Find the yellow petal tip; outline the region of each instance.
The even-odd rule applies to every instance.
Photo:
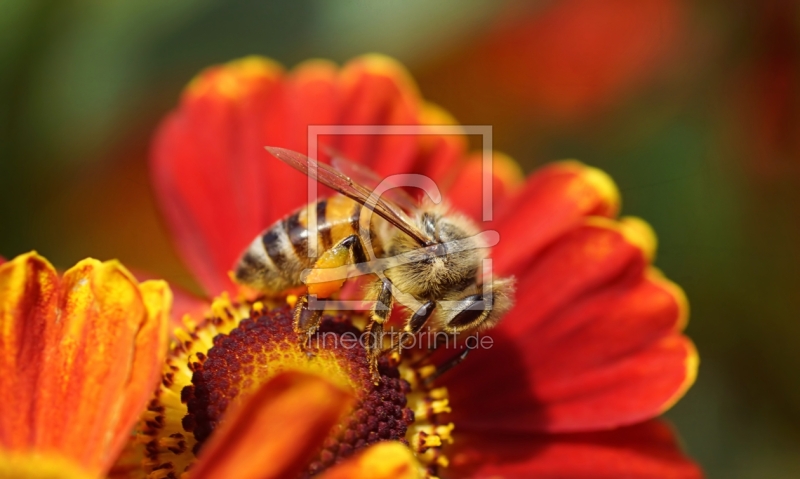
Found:
[[[631,243],[636,245],[641,249],[648,261],[652,262],[654,258],[657,247],[657,237],[652,227],[645,221],[637,217],[625,217],[620,220],[622,232]]]
[[[237,99],[243,97],[249,90],[254,81],[275,77],[282,74],[283,68],[277,61],[261,56],[253,55],[230,61],[223,65],[212,66],[203,71],[190,81],[184,92],[185,98],[194,98],[202,96],[216,94],[229,99]]]
[[[684,365],[686,373],[683,381],[673,396],[668,399],[661,408],[660,413],[663,413],[670,409],[684,396],[695,382],[698,374],[700,361],[699,354],[693,342],[689,339],[683,336],[679,336],[675,340],[681,340],[685,342],[687,349],[686,357],[684,361]]]

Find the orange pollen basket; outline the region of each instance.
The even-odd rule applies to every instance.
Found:
[[[425,376],[436,369],[432,366],[410,367],[395,359],[382,358],[379,364],[381,379],[377,384],[372,381],[365,350],[360,341],[361,332],[347,316],[324,316],[319,331],[304,346],[292,328],[292,312],[288,305],[269,310],[259,301],[250,307],[234,305],[224,297],[214,302],[212,315],[198,326],[187,319],[187,329],[175,332],[182,338],[172,347],[160,385],[139,426],[139,440],[144,446],[144,469],[149,479],[179,478],[190,468],[208,438],[225,418],[225,413],[278,373],[292,369],[316,372],[355,391],[356,403],[350,413],[331,431],[302,477],[312,477],[364,448],[380,441],[393,440],[402,442],[415,452],[421,468],[429,478],[437,478],[440,467],[447,467],[447,459],[442,453],[443,445],[451,443],[452,424],[442,422],[442,415],[450,411],[446,389],[426,387]]]

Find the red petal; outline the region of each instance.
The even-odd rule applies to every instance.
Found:
[[[169,116],[161,126],[153,144],[151,164],[155,189],[181,253],[190,268],[210,295],[232,287],[227,275],[239,253],[273,218],[265,189],[268,167],[263,147],[266,143],[258,136],[265,123],[264,112],[279,109],[276,99],[280,93],[282,73],[279,67],[265,60],[251,58],[207,70],[191,83],[184,95],[179,109]],[[297,177],[298,186],[302,179]]]
[[[674,403],[693,382],[697,366],[697,355],[691,342],[679,333],[686,323],[687,304],[679,288],[646,268],[649,243],[631,237],[634,233],[607,220],[604,224],[593,221],[569,233],[546,250],[519,282],[516,305],[492,335],[495,341],[491,348],[475,351],[465,363],[443,378],[450,391],[458,428],[517,431],[588,431],[630,424],[656,416]],[[476,387],[494,394],[475,396]]]
[[[531,259],[552,241],[581,223],[586,216],[595,215],[613,217],[619,209],[619,194],[612,180],[602,171],[574,162],[559,162],[541,169],[529,178],[522,191],[513,200],[497,206],[495,226],[500,234],[500,242],[493,252],[495,270],[504,276],[525,271]]]
[[[236,411],[221,425],[201,451],[198,461],[191,469],[191,479],[235,478],[240,479],[276,479],[296,477],[307,467],[309,462],[341,415],[351,407],[351,394],[315,375],[298,372],[287,372],[277,376],[261,387]]]
[[[483,193],[484,167],[483,155],[478,153],[473,155],[457,170],[453,183],[449,186],[446,196],[448,201],[458,210],[466,214],[476,221],[481,222],[484,217],[484,197]],[[497,152],[493,152],[492,159],[492,173],[491,212],[493,216],[496,207],[508,202],[518,194],[524,182],[524,175],[518,164],[512,158]]]
[[[197,320],[204,317],[210,311],[211,303],[188,292],[178,287],[172,286],[173,294],[173,305],[170,316],[171,322],[171,326],[176,327],[183,327],[182,319],[187,315]]]
[[[670,428],[659,420],[645,423],[616,430],[592,433],[556,435],[535,435],[531,434],[509,435],[459,435],[456,439],[457,452],[453,455],[450,467],[446,470],[447,477],[470,478],[549,479],[699,479],[703,477],[701,469],[682,453]]]
[[[263,146],[277,146],[287,148],[317,157],[321,152],[309,152],[309,125],[325,125],[336,124],[339,111],[337,80],[339,73],[335,64],[320,60],[314,60],[303,63],[290,73],[283,85],[282,92],[272,103],[261,105],[265,116],[260,122],[256,119],[245,126],[258,133],[253,143],[258,145],[255,161],[265,162],[266,169],[261,188],[257,191],[271,211],[260,227],[261,230],[307,202],[308,197],[307,178],[287,165],[264,153]],[[320,188],[318,194],[327,194],[327,189]],[[246,246],[239,244],[240,249]]]
[[[447,190],[449,185],[448,180],[453,179],[453,171],[465,158],[467,146],[467,138],[464,134],[450,135],[427,134],[419,136],[419,149],[413,165],[408,171],[425,174],[436,182],[440,189]],[[429,126],[452,126],[457,125],[457,121],[445,111],[432,104],[428,103],[423,105],[420,118],[421,124]]]
[[[378,133],[383,125],[419,125],[419,96],[415,84],[405,69],[396,61],[380,55],[367,55],[349,62],[342,70],[339,81],[339,125],[373,125]],[[369,166],[380,175],[388,175],[393,173],[408,172],[416,154],[418,139],[415,135],[386,135],[381,133],[372,135],[355,135],[347,134],[336,137],[334,146],[347,157]]]

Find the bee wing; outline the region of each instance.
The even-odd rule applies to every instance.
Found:
[[[362,186],[373,190],[385,180],[376,173],[367,167],[353,162],[345,158],[334,151],[327,152],[332,158],[331,163],[334,168]],[[418,203],[413,196],[400,188],[394,187],[383,192],[382,197],[387,199],[407,212],[414,212],[418,207]],[[391,178],[386,180],[391,182]]]
[[[423,246],[428,244],[432,241],[411,222],[401,209],[382,198],[373,198],[371,189],[361,185],[342,173],[328,165],[317,161],[295,151],[277,147],[265,147],[268,152],[280,160],[317,181],[354,200],[370,209]]]

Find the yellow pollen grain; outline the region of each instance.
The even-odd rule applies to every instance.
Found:
[[[425,378],[432,376],[436,371],[436,367],[433,365],[428,365],[419,369],[418,372],[419,376],[424,379]]]
[[[428,425],[429,426],[418,426],[414,427],[414,433],[409,437],[409,442],[414,450],[421,454],[428,452],[431,446],[427,445],[428,438],[432,437],[434,436],[433,427]]]
[[[221,296],[213,300],[211,307],[211,311],[212,315],[221,318],[226,318],[230,317],[230,309],[232,304],[227,293],[223,292]]]
[[[454,428],[454,424],[452,422],[445,425],[440,425],[435,428],[436,434],[442,438],[442,439],[452,445],[453,441],[452,432]]]
[[[188,331],[187,331],[182,328],[175,328],[173,332],[173,334],[179,341],[183,342],[190,341],[191,337]]]
[[[197,326],[197,322],[192,318],[190,314],[187,313],[182,317],[181,322],[183,326],[183,330],[184,329],[188,331],[194,330]]]
[[[294,308],[298,300],[298,296],[293,294],[291,294],[286,297],[286,303],[292,308]]]
[[[423,438],[423,447],[431,448],[432,447],[438,447],[442,446],[442,442],[440,437],[436,435],[430,435]]]
[[[429,398],[436,400],[447,399],[449,396],[447,388],[443,387],[439,387],[431,390],[428,394]]]
[[[431,403],[431,407],[434,414],[448,413],[452,412],[449,406],[449,400],[445,399],[443,400],[436,400]]]
[[[451,413],[451,409],[449,406],[449,401],[446,399],[442,400],[436,400],[424,402],[416,407],[415,415],[419,417],[429,417],[432,415],[447,413]]]

